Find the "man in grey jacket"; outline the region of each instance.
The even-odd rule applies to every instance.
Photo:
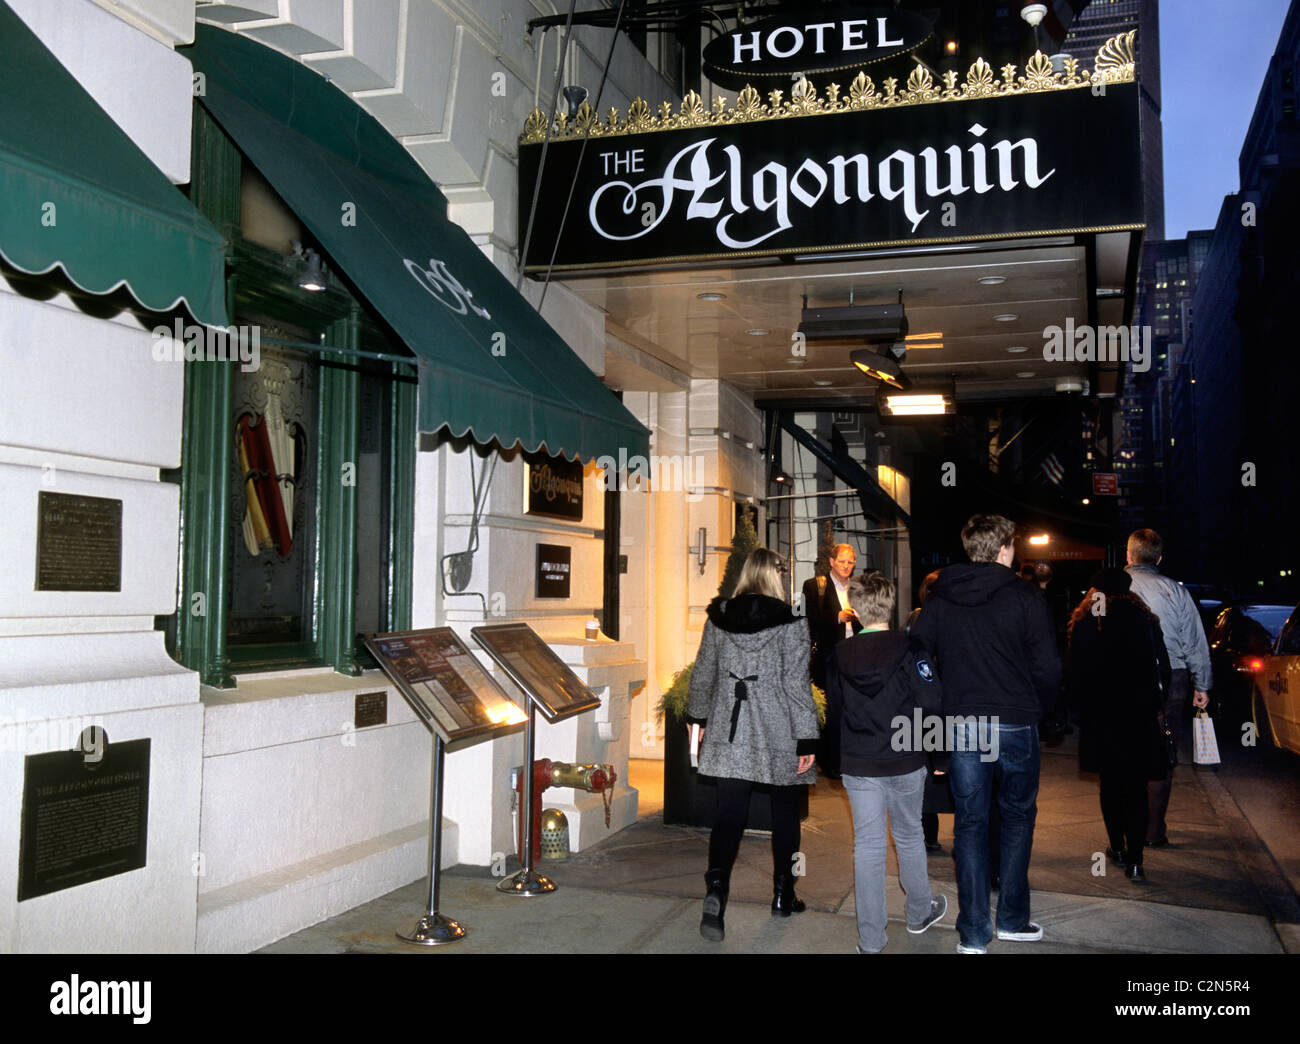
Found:
[[[1138,529],[1131,534],[1127,543],[1127,572],[1131,575],[1132,590],[1159,619],[1172,670],[1171,681],[1165,704],[1165,718],[1177,739],[1182,757],[1187,756],[1183,733],[1183,716],[1188,692],[1193,692],[1192,704],[1200,709],[1208,706],[1208,692],[1212,684],[1211,667],[1206,636],[1192,596],[1181,584],[1159,573],[1157,568],[1163,556],[1163,540],[1153,529]],[[1172,782],[1172,771],[1162,780],[1148,783],[1149,820],[1147,846],[1159,847],[1168,843],[1166,817]]]

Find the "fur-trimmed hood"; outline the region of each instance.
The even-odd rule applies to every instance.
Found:
[[[758,594],[747,594],[729,599],[715,598],[707,608],[708,618],[720,629],[732,634],[753,634],[790,623],[796,619],[790,606],[781,600]]]

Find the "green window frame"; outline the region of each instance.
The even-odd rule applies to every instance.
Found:
[[[260,316],[320,335],[320,341],[286,346],[318,352],[317,437],[308,445],[318,477],[341,476],[347,463],[357,468],[363,369],[389,383],[383,401],[387,482],[383,489],[384,546],[378,549],[384,594],[379,624],[386,630],[408,630],[411,618],[417,382],[414,358],[339,280],[331,278],[328,290],[310,293],[297,287],[297,264],[272,250],[243,239],[240,223],[241,152],[198,104],[194,109],[192,202],[227,239],[227,307],[237,326],[241,315]],[[303,641],[247,645],[227,641],[233,547],[231,536],[235,363],[186,361],[181,465],[172,478],[180,483],[180,571],[177,611],[166,628],[172,653],[179,662],[199,672],[201,683],[220,688],[234,687],[234,674],[322,665],[355,677],[368,659],[356,634],[358,486],[342,481],[318,481],[311,586]]]

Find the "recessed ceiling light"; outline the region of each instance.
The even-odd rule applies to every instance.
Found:
[[[697,299],[704,301],[717,301],[724,300],[726,296],[725,294],[717,292],[703,292],[698,294],[697,295]]]
[[[799,357],[792,357],[785,360],[787,365],[798,366],[803,365],[805,360]]]
[[[978,279],[978,282],[983,285],[1000,285],[1006,281],[1006,276],[986,276]]]
[[[831,385],[833,382],[829,380],[814,380],[814,384],[817,386],[823,387]]]
[[[1035,376],[1034,372],[1030,371],[1023,371],[1016,374],[1017,378],[1031,378]]]
[[[1009,322],[1017,320],[1019,318],[1018,314],[1010,313],[1005,313],[1003,314],[995,315],[993,320],[1000,322]]]
[[[1028,348],[1024,346],[1012,346],[1005,349],[1009,353],[1016,354],[1028,352]]]
[[[745,331],[748,335],[757,337],[762,336],[766,336],[769,332],[768,330],[760,328],[756,328]]]

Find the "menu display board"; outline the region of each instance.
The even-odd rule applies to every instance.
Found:
[[[599,706],[600,700],[545,643],[531,627],[522,623],[477,626],[471,629],[472,636],[536,704],[548,721],[553,722],[563,720]]]
[[[527,716],[487,672],[450,627],[373,635],[364,643],[422,721],[446,742],[449,750],[522,727]]]

